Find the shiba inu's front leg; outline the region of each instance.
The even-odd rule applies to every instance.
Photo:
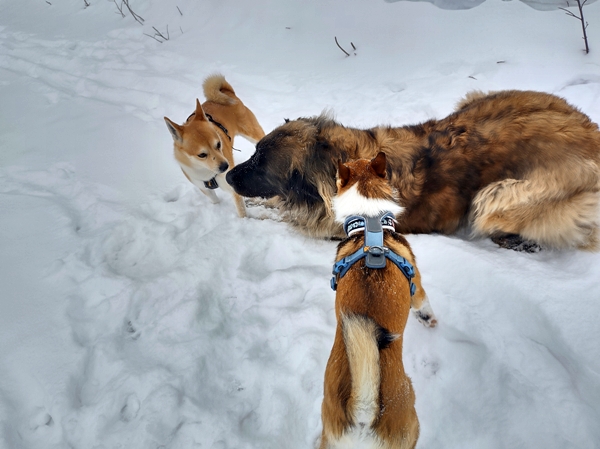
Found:
[[[203,184],[201,184],[198,182],[194,182],[186,172],[182,168],[182,171],[186,178],[194,185],[211,200],[212,203],[215,204],[220,202],[220,200],[214,191],[214,190],[206,188]]]
[[[236,207],[237,212],[239,217],[242,218],[246,217],[246,213],[245,204],[243,198],[237,194],[234,193],[233,196]]]
[[[415,277],[413,278],[413,282],[416,286],[416,290],[411,299],[411,309],[414,313],[416,317],[421,323],[427,327],[435,327],[437,324],[437,318],[436,318],[426,293],[421,284],[421,276],[416,264],[412,264],[415,270]]]
[[[216,176],[216,179],[219,186],[221,188],[225,191],[229,192],[233,197],[237,212],[239,217],[242,218],[246,217],[246,210],[244,200],[241,196],[236,193],[233,189],[227,182],[225,178],[225,172]]]
[[[210,199],[213,204],[216,204],[220,202],[220,200],[216,194],[214,190],[201,187],[198,186],[199,190],[203,193]]]

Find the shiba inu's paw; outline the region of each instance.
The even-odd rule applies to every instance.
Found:
[[[422,306],[418,309],[412,309],[418,321],[420,321],[424,326],[429,327],[435,327],[437,324],[437,319],[430,305],[428,298],[426,297],[423,301]]]

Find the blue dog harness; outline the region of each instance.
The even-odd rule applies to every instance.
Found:
[[[344,230],[349,237],[354,234],[363,231],[365,236],[363,247],[358,250],[354,253],[336,262],[333,267],[331,283],[331,288],[335,291],[337,287],[338,280],[342,278],[353,264],[364,258],[366,267],[376,269],[380,269],[385,267],[388,259],[394,263],[399,268],[409,281],[411,297],[415,293],[416,287],[412,280],[415,274],[413,266],[403,257],[395,253],[383,245],[384,236],[383,229],[394,231],[394,216],[391,212],[387,212],[382,215],[377,217],[373,217],[351,216],[346,219],[344,225]]]

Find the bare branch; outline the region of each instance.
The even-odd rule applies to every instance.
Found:
[[[587,35],[586,30],[588,26],[588,22],[585,21],[583,13],[583,8],[585,4],[586,4],[588,0],[576,0],[577,6],[579,10],[579,16],[564,8],[558,8],[566,12],[566,14],[577,19],[581,22],[583,37],[585,44],[585,51],[587,55],[589,52],[589,47]],[[570,7],[568,0],[567,2],[567,6]]]
[[[126,4],[125,5],[129,11],[136,21],[137,21],[141,24],[145,23],[144,22],[144,19],[133,11],[129,4],[129,0],[122,0],[122,4]]]
[[[579,20],[581,20],[582,19],[570,11],[564,8],[560,7],[557,9],[560,9],[566,12],[566,14]]]
[[[585,44],[585,48],[586,54],[589,54],[589,48],[587,34],[586,32],[587,24],[585,21],[583,13],[583,7],[585,4],[587,0],[584,0],[582,4],[580,0],[576,0],[577,2],[580,14],[582,27],[583,36]]]
[[[157,28],[153,26],[152,28],[155,30],[155,36],[157,36],[163,39],[164,40],[169,40],[168,24],[167,26],[167,31],[166,29],[167,36],[164,36]]]
[[[160,43],[164,42],[160,40],[154,36],[144,33],[143,34],[155,40]]]
[[[125,15],[122,10],[122,2],[120,7],[116,0],[113,0],[118,10],[121,14],[124,19]]]
[[[350,55],[347,51],[342,48],[337,39],[337,37],[335,37],[335,41],[337,45],[340,49],[341,50],[347,55],[345,56],[350,56]]]

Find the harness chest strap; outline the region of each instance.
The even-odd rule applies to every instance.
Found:
[[[394,230],[394,215],[390,211],[378,217],[370,217],[352,216],[347,218],[344,224],[344,229],[349,236],[364,230],[365,236],[364,246],[354,253],[336,262],[333,267],[331,283],[331,287],[335,292],[338,280],[343,277],[352,265],[365,257],[365,267],[376,269],[380,269],[385,267],[388,259],[394,263],[401,271],[409,281],[411,297],[415,293],[416,287],[412,280],[415,274],[414,267],[403,257],[395,253],[383,245],[383,229]]]

